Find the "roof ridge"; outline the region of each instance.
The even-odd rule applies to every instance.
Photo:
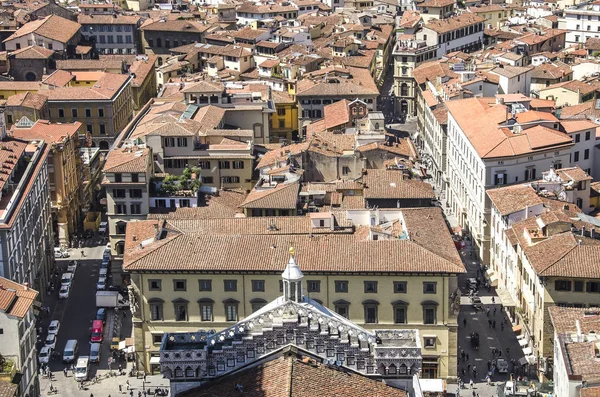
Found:
[[[185,233],[181,233],[171,237],[168,237],[162,240],[158,240],[154,243],[160,243],[162,244],[157,247],[153,247],[153,249],[149,249],[141,255],[135,258],[132,262],[128,263],[126,267],[128,267],[138,261],[153,253],[155,253],[160,250],[171,242],[174,241],[180,237],[186,235]]]
[[[579,244],[576,244],[568,250],[555,261],[544,268],[539,272],[540,276],[542,274],[555,265],[575,249],[578,245]],[[572,232],[568,231],[570,232],[565,232],[564,234],[570,233],[570,236],[574,241],[575,239],[573,235]],[[561,233],[557,235],[562,235],[563,233]],[[552,235],[549,240],[552,239]]]

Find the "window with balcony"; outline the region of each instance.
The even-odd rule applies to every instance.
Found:
[[[182,298],[178,298],[173,301],[175,317],[175,321],[188,321],[188,303],[190,302]]]

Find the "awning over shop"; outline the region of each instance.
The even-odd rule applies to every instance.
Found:
[[[531,355],[533,351],[532,350],[532,349],[528,347],[524,347],[526,348],[523,348],[523,352],[527,357],[527,355]]]
[[[498,296],[500,299],[500,301],[504,307],[515,307],[516,305],[507,289],[497,289],[496,292]]]
[[[522,329],[522,325],[516,325],[512,327],[513,331],[513,332],[518,334],[521,333]]]
[[[523,339],[519,339],[521,340],[518,340],[519,345],[522,347],[524,347],[528,345],[528,344],[527,340]]]
[[[442,379],[419,379],[419,383],[423,392],[428,392],[441,393],[446,392],[446,381]]]
[[[536,363],[536,359],[535,356],[531,355],[528,355],[525,357],[528,363],[528,364],[532,365]]]
[[[518,365],[524,366],[522,365],[527,365],[528,363],[527,359],[525,357],[521,357],[523,358],[520,358],[518,362],[520,364]]]
[[[488,279],[490,284],[492,287],[496,287],[498,284],[498,278],[494,271],[492,269],[488,269],[486,272],[487,279]]]
[[[152,356],[154,357],[150,357],[150,364],[156,364],[156,365],[160,364],[160,357],[158,356]]]

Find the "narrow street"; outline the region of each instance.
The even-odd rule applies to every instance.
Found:
[[[95,299],[97,280],[105,246],[102,238],[96,237],[85,242],[82,257],[81,249],[69,249],[70,257],[56,260],[59,271],[56,283],[60,284],[60,276],[71,260],[76,260],[78,265],[68,299],[58,299],[58,288],[51,294],[44,297],[42,305],[50,308],[50,314],[43,317],[41,324],[43,331],[39,340],[45,340],[47,328],[51,320],[59,320],[60,324],[54,358],[50,360],[49,369],[52,373],[52,383],[47,376],[40,376],[40,387],[43,395],[49,394],[50,384],[58,390],[57,396],[88,396],[104,397],[119,394],[119,384],[123,394],[129,395],[134,391],[136,396],[145,388],[165,387],[168,383],[160,375],[148,376],[146,380],[126,375],[104,378],[109,371],[108,357],[111,357],[110,351],[111,337],[108,326],[104,327],[104,336],[100,353],[100,363],[90,365],[88,380],[98,375],[102,379],[96,383],[89,381],[82,390],[70,370],[65,377],[63,370],[72,365],[62,363],[62,354],[67,340],[76,339],[79,344],[78,356],[89,356],[90,348],[91,321],[95,318],[97,309]],[[131,335],[131,316],[128,310],[122,311],[107,310],[107,326],[112,316],[124,314],[121,337],[125,338]],[[113,266],[113,271],[108,279],[108,285],[120,284],[121,279],[120,266]],[[110,367],[115,371],[120,363],[127,372],[127,362],[118,361]],[[129,391],[126,382],[129,381]],[[38,342],[38,349],[42,345]]]

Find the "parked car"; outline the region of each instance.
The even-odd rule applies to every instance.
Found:
[[[53,350],[50,346],[45,346],[40,349],[39,357],[38,355],[38,360],[40,364],[48,364]]]
[[[52,320],[49,325],[48,330],[48,334],[53,334],[57,335],[59,331],[60,327],[60,323],[59,320]]]
[[[111,253],[111,244],[110,242],[106,244],[104,251],[106,253]]]
[[[102,342],[103,338],[103,334],[104,328],[103,322],[100,320],[93,320],[92,323],[92,327],[91,342],[95,343],[98,342],[98,343]]]
[[[110,265],[110,259],[107,259],[103,258],[101,265],[101,269],[108,269]]]
[[[107,272],[108,272],[107,268],[100,268],[99,273],[99,277],[101,277],[102,279],[102,277],[106,278],[107,276]]]
[[[59,298],[62,299],[66,299],[69,297],[70,289],[70,285],[62,285],[59,292]]]
[[[498,370],[499,373],[508,373],[508,363],[505,359],[499,358],[496,362],[496,366]]]
[[[55,258],[67,258],[69,257],[69,253],[64,249],[58,247],[54,247],[54,252]]]
[[[46,338],[45,342],[45,346],[52,347],[50,348],[55,349],[56,345],[56,335],[54,334],[49,334]]]
[[[106,277],[100,277],[97,282],[96,287],[97,290],[105,290],[106,288]]]
[[[73,260],[69,262],[69,264],[67,268],[67,272],[73,273],[74,274],[77,268],[78,264],[78,262],[74,260]]]
[[[95,319],[97,320],[101,320],[104,324],[106,320],[106,309],[104,308],[99,308],[97,311]]]
[[[76,381],[85,381],[88,379],[89,363],[89,357],[87,356],[81,356],[77,359],[77,363],[75,367],[75,376],[74,376]]]
[[[91,343],[90,346],[90,360],[88,360],[92,363],[99,363],[100,361],[100,350],[101,344],[99,343]]]
[[[73,273],[65,272],[67,273],[63,273],[61,277],[61,286],[65,286],[66,285],[71,286],[71,285],[73,278]]]
[[[107,230],[108,226],[108,222],[101,222],[99,226],[98,233],[103,236],[106,235]]]

